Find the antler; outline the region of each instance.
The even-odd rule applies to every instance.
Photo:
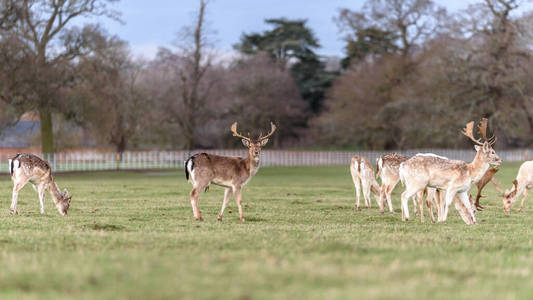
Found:
[[[277,127],[271,122],[270,121],[271,127],[271,131],[267,135],[263,137],[262,134],[262,132],[258,140],[259,141],[265,140],[266,139],[272,135],[276,130]]]
[[[479,145],[483,145],[483,143],[480,139],[476,139],[473,137],[473,133],[474,121],[470,121],[472,122],[467,123],[465,128],[462,130],[462,134],[468,137],[474,142]]]
[[[237,132],[237,122],[234,122],[231,127],[231,130],[233,134],[233,136],[239,137],[246,140],[250,142],[252,142],[252,139],[248,137],[246,137],[242,135]]]
[[[490,144],[491,146],[496,142],[496,138],[494,135],[490,138],[487,138],[486,132],[488,120],[486,118],[482,118],[481,122],[478,126],[478,130],[484,140]]]

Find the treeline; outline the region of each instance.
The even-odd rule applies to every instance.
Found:
[[[470,6],[467,10],[451,14],[430,0],[368,0],[360,12],[341,8],[335,20],[346,41],[346,57],[341,60],[339,67],[331,67],[331,60],[317,55],[320,44],[304,20],[268,19],[263,32],[245,32],[233,48],[241,54],[230,61],[222,61],[213,44],[206,18],[207,4],[202,0],[189,27],[180,29],[174,47],[160,48],[155,58],[149,61],[133,58],[126,42],[108,33],[99,25],[74,26],[71,21],[82,16],[102,16],[119,20],[121,14],[108,8],[112,0],[20,1],[0,0],[0,129],[15,124],[23,113],[34,112],[40,116],[42,152],[52,152],[59,148],[95,146],[112,147],[118,151],[140,148],[225,148],[237,146],[239,141],[231,137],[228,126],[236,120],[244,132],[268,131],[269,120],[275,122],[280,130],[273,138],[274,147],[345,147],[375,149],[395,149],[421,147],[459,147],[468,145],[458,131],[469,120],[487,117],[498,138],[498,147],[528,147],[533,141],[533,84],[530,77],[533,31],[530,13],[519,14],[519,0],[486,0]]]

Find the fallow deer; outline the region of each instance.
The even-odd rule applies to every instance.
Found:
[[[395,214],[392,207],[391,196],[392,192],[399,181],[399,176],[398,172],[400,164],[410,158],[407,156],[395,153],[391,153],[382,156],[378,158],[377,165],[377,174],[381,179],[381,191],[380,200],[385,206],[385,201],[387,202],[390,214]]]
[[[479,181],[475,183],[477,187],[477,193],[475,203],[475,208],[478,210],[482,210],[485,208],[484,207],[480,205],[479,200],[484,197],[486,197],[482,195],[482,191],[484,188],[488,183],[488,182],[492,182],[498,192],[499,190],[500,194],[502,191],[497,181],[493,178],[495,174],[499,171],[498,167],[494,166],[492,166],[487,170],[483,176]]]
[[[483,189],[488,182],[493,182],[497,190],[501,192],[499,185],[493,177],[498,170],[498,168],[493,166],[488,169],[480,180],[476,182],[472,182],[477,185],[477,190],[476,203],[474,203],[472,199],[472,195],[469,195],[469,201],[472,208],[473,209],[479,210],[483,208],[479,203],[479,198],[484,197],[481,193]],[[440,191],[434,188],[426,188],[427,196],[426,202],[428,203],[428,206],[433,223],[434,222],[432,210],[429,204],[434,204],[432,205],[437,208],[438,217],[443,213],[440,210],[440,203],[444,202],[445,195],[444,191],[440,192]],[[463,220],[467,224],[473,224],[473,220],[469,214],[467,209],[460,200],[457,195],[454,198],[454,205]],[[441,157],[444,159],[448,159],[447,157]],[[435,155],[433,154],[423,154],[426,155]]]
[[[377,202],[381,212],[383,212],[383,204],[378,198],[380,194],[380,188],[375,178],[374,171],[371,164],[363,157],[357,155],[353,155],[350,165],[350,170],[352,178],[356,191],[356,198],[355,209],[360,211],[360,193],[362,188],[363,195],[365,202],[365,208],[371,208],[371,202],[370,195],[371,191],[374,195],[376,203]]]
[[[523,194],[520,207],[517,211],[521,211],[523,209],[524,203],[529,191],[533,186],[533,161],[525,161],[520,167],[517,175],[515,180],[513,180],[513,187],[503,193],[503,197],[504,211],[509,212],[512,206],[519,196]]]
[[[470,164],[463,161],[445,159],[433,156],[416,156],[402,163],[400,167],[400,178],[406,187],[401,196],[402,212],[402,219],[406,222],[409,218],[409,213],[407,204],[408,200],[418,192],[429,186],[446,191],[445,199],[440,208],[442,213],[439,217],[439,222],[446,222],[449,206],[453,201],[454,197],[457,195],[467,210],[474,224],[476,223],[475,216],[470,204],[468,192],[472,183],[480,180],[491,165],[498,165],[502,162],[492,147],[496,140],[494,136],[489,139],[486,136],[487,119],[483,119],[478,128],[481,135],[484,140],[474,138],[473,133],[474,121],[468,123],[462,133],[471,139],[475,144],[476,155],[474,159]]]
[[[203,153],[195,154],[185,161],[185,172],[187,180],[191,183],[193,187],[190,194],[190,198],[194,216],[196,220],[202,220],[201,214],[198,207],[198,200],[200,192],[207,189],[210,184],[213,184],[225,187],[224,200],[218,218],[221,221],[225,209],[229,201],[230,194],[233,192],[238,207],[240,220],[244,222],[241,191],[245,184],[255,175],[259,168],[261,150],[268,142],[268,138],[276,131],[276,127],[271,121],[271,131],[265,136],[260,135],[258,139],[254,140],[250,136],[246,137],[237,132],[237,121],[231,127],[231,131],[233,135],[242,139],[242,143],[249,149],[247,158],[235,157],[229,157]]]
[[[401,163],[409,159],[410,157],[396,153],[388,154],[379,157],[377,163],[377,175],[380,176],[382,184],[381,187],[381,201],[385,206],[385,201],[387,201],[390,213],[394,214],[391,201],[391,194],[400,179],[399,176],[399,167]],[[422,222],[424,221],[423,204],[423,197],[427,193],[426,202],[432,220],[434,223],[434,217],[432,207],[433,207],[432,202],[435,191],[423,190],[413,197],[414,211],[417,215],[417,202],[419,206],[418,210]],[[433,154],[416,154],[419,155],[435,155]]]
[[[38,157],[32,154],[24,154],[20,153],[8,160],[9,164],[11,177],[13,184],[12,201],[10,209],[10,214],[18,214],[17,204],[18,198],[18,192],[29,182],[33,185],[34,189],[38,192],[40,204],[40,213],[44,215],[44,195],[45,191],[49,192],[60,214],[66,215],[70,205],[71,199],[66,189],[62,193],[53,178],[50,165],[45,161]]]

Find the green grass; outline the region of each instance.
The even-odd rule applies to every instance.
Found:
[[[5,299],[164,299],[221,299],[347,299],[530,299],[533,295],[533,204],[526,202],[525,211],[504,215],[501,199],[490,184],[486,191],[486,210],[477,214],[479,226],[466,226],[455,210],[451,210],[447,224],[420,223],[419,219],[403,223],[398,213],[394,216],[379,214],[373,201],[373,208],[354,212],[354,191],[347,167],[294,167],[290,168],[262,168],[243,192],[246,223],[240,224],[233,198],[222,222],[216,221],[224,189],[214,186],[200,198],[200,206],[205,222],[198,222],[193,219],[188,195],[190,188],[181,171],[137,173],[130,172],[70,174],[56,175],[60,188],[68,188],[73,196],[69,217],[61,217],[47,196],[44,216],[40,215],[37,195],[30,186],[24,188],[19,197],[20,216],[9,216],[11,183],[7,175],[0,178],[0,298]],[[496,176],[506,188],[517,173],[518,164],[508,164]],[[393,195],[393,204],[398,212],[400,185]]]

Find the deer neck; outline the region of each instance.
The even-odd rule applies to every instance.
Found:
[[[472,182],[478,182],[484,175],[489,168],[490,164],[482,160],[480,152],[481,150],[476,153],[474,160],[470,163],[468,165],[469,172],[472,179]]]
[[[250,176],[254,176],[257,172],[260,166],[260,161],[259,157],[256,158],[249,153],[247,158],[246,159],[246,165],[248,169]]]
[[[48,190],[53,199],[56,204],[60,202],[60,199],[62,199],[62,194],[59,188],[55,182],[55,181],[52,180],[49,184]]]

